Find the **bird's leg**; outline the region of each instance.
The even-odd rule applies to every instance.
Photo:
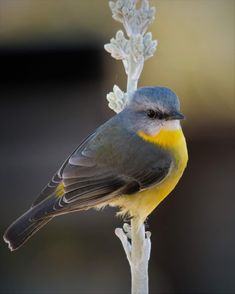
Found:
[[[146,218],[144,222],[145,228],[145,230],[149,228],[148,218]]]

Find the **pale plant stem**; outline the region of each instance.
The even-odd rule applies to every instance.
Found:
[[[148,264],[150,253],[150,248],[147,248],[146,244],[145,229],[145,225],[143,224],[140,225],[140,221],[138,217],[134,217],[131,221],[131,237],[130,258],[129,262],[131,271],[131,279],[132,289],[131,294],[148,294]],[[136,65],[130,56],[129,63],[129,70],[127,74],[127,86],[128,100],[131,96],[130,94],[137,89],[138,79],[134,78],[134,73],[136,69]]]
[[[123,225],[123,229],[119,228],[115,229],[115,234],[117,235],[121,242],[127,257],[130,266],[131,274],[132,285],[132,289],[131,294],[148,294],[148,264],[150,256],[151,248],[151,242],[150,238],[151,234],[149,231],[145,232],[145,226],[142,221],[138,217],[134,217],[131,221],[131,225],[125,224]],[[128,239],[131,239],[131,245],[130,243]]]
[[[134,67],[135,65],[133,60],[134,59],[130,57],[129,60],[129,69],[127,75],[127,93],[129,94],[127,99],[129,100],[131,96],[130,94],[136,90],[137,88],[138,83],[138,79],[134,77],[133,72]]]
[[[134,218],[133,218],[131,222],[131,238],[132,242],[131,255],[131,261],[130,268],[131,266],[132,288],[132,294],[143,294],[148,293],[148,263],[150,252],[146,252],[147,249],[147,251],[151,248],[146,248],[145,229],[144,224],[141,225],[141,227],[138,227],[138,219]]]
[[[117,21],[122,22],[129,38],[127,39],[122,31],[118,31],[115,37],[110,40],[110,43],[105,45],[105,50],[111,53],[112,57],[123,61],[124,66],[127,76],[127,93],[124,93],[119,87],[115,85],[112,92],[106,95],[109,102],[109,107],[118,113],[123,110],[130,100],[133,92],[137,89],[138,81],[144,65],[144,61],[154,55],[157,45],[157,41],[152,40],[152,33],[146,33],[148,25],[154,20],[155,8],[149,7],[148,0],[142,0],[142,4],[138,10],[136,6],[137,0],[118,0],[109,2],[113,17]],[[144,220],[139,218],[138,216],[134,216],[131,221],[131,226],[127,224],[123,224],[123,229],[117,228],[115,232],[121,242],[124,249],[131,269],[132,289],[131,294],[148,294],[148,264],[150,256],[151,247],[150,232],[145,232]]]
[[[135,90],[132,89],[137,88],[138,79],[137,81],[137,79],[133,79],[130,77],[129,79],[128,77],[127,92],[127,93],[131,93]]]

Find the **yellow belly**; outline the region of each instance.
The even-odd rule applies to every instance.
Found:
[[[141,224],[146,218],[175,187],[182,175],[186,166],[188,158],[187,148],[185,139],[182,130],[178,129],[173,131],[167,130],[162,130],[158,135],[154,136],[149,136],[140,132],[139,134],[144,140],[152,143],[157,144],[166,149],[171,153],[174,159],[175,163],[171,168],[168,174],[161,182],[150,188],[134,194],[130,195],[124,195],[113,202],[112,204],[121,208],[120,214],[127,214],[131,216],[137,216],[140,220]]]

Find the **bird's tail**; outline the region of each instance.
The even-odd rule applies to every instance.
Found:
[[[35,220],[34,218],[35,214],[35,208],[33,207],[9,226],[4,235],[4,241],[7,243],[10,250],[13,251],[17,249],[23,245],[28,239],[42,227],[52,219],[52,217],[48,217]]]

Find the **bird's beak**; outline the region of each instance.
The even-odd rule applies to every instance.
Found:
[[[177,111],[174,111],[170,113],[167,119],[168,120],[181,120],[185,119],[185,116],[181,113]]]

